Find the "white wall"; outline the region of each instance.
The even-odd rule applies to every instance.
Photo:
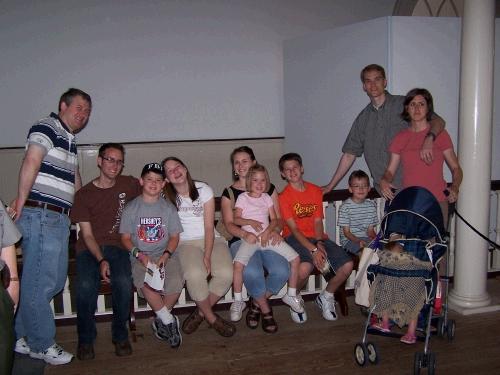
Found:
[[[284,133],[282,44],[283,40],[390,14],[395,0],[289,0],[285,1],[239,0],[143,1],[69,0],[2,0],[0,4],[0,127],[2,132],[0,147],[23,146],[29,126],[52,111],[57,112],[57,99],[69,86],[81,88],[92,96],[94,105],[89,124],[77,139],[79,144],[100,143],[108,141],[135,142],[182,140],[282,137]]]
[[[446,127],[457,148],[461,19],[452,18],[386,17],[290,40],[284,42],[285,112],[285,152],[297,151],[303,156],[307,179],[321,186],[329,182],[337,166],[342,153],[341,149],[354,120],[362,109],[369,103],[369,99],[363,91],[359,76],[361,70],[368,64],[375,63],[385,66],[388,77],[388,89],[391,93],[403,95],[413,87],[425,87],[433,94],[436,110],[447,122]],[[500,167],[498,163],[500,151],[500,112],[495,105],[492,179],[500,179]],[[354,167],[368,171],[363,157],[357,159]],[[347,188],[347,175],[336,188]],[[495,71],[500,73],[500,61],[497,53]],[[495,97],[499,97],[500,84],[495,84]],[[450,174],[445,167],[445,176],[448,181]],[[500,39],[497,31],[497,48]],[[500,74],[496,74],[496,83]]]
[[[355,118],[367,104],[369,100],[363,90],[359,75],[362,68],[371,63],[377,63],[386,67],[388,60],[388,19],[381,18],[287,41],[284,42],[285,112],[285,152],[298,152],[302,157],[305,168],[305,179],[322,186],[329,182],[342,155],[341,149]],[[353,168],[369,171],[363,158],[358,158]],[[340,183],[338,188],[346,188],[347,184]]]
[[[400,17],[391,17],[391,24],[392,30],[389,54],[391,61],[389,67],[389,79],[392,91],[398,94],[404,95],[411,89],[417,87],[427,88],[433,96],[435,110],[446,122],[446,128],[452,139],[458,153],[458,115],[460,68],[461,31],[461,18]],[[451,181],[451,174],[448,168],[444,168],[446,181]]]
[[[232,184],[231,167],[229,159],[231,152],[237,147],[246,145],[252,148],[259,162],[268,168],[271,181],[280,191],[286,186],[279,173],[278,164],[279,159],[284,152],[284,141],[282,137],[272,139],[205,141],[167,142],[149,144],[126,144],[125,167],[122,174],[139,177],[144,165],[154,161],[159,162],[166,157],[175,156],[179,158],[186,164],[193,178],[207,182],[213,189],[215,196],[220,196],[224,188]],[[24,153],[21,148],[9,149],[0,149],[0,197],[7,205],[16,197],[17,193],[19,171]],[[100,175],[97,165],[98,146],[85,145],[79,147],[79,164],[83,185]]]

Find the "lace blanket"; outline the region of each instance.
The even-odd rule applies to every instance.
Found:
[[[421,277],[396,277],[378,274],[370,289],[370,309],[376,304],[375,314],[379,316],[387,315],[401,328],[419,315],[419,313],[425,302],[425,280]],[[431,270],[433,265],[429,262],[424,262],[419,260],[409,253],[395,253],[388,251],[379,251],[380,265],[387,268],[399,270]]]

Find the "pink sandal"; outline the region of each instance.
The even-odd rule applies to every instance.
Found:
[[[377,322],[371,325],[371,328],[384,333],[389,333],[390,331],[389,326],[385,326],[384,322],[380,321],[381,322]]]
[[[410,345],[415,344],[416,342],[416,337],[413,333],[407,332],[402,338],[401,336],[400,342]]]

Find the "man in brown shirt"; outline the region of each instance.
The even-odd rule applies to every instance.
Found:
[[[95,355],[93,347],[97,334],[94,318],[101,278],[111,284],[112,292],[113,320],[112,325],[112,340],[115,346],[115,353],[119,356],[129,356],[132,350],[128,337],[128,330],[126,324],[128,319],[132,280],[129,254],[123,247],[118,231],[120,224],[122,211],[126,203],[141,194],[141,187],[137,179],[131,176],[120,176],[124,166],[124,157],[125,151],[122,145],[114,143],[106,143],[100,147],[97,162],[101,174],[77,192],[70,216],[71,221],[79,223],[80,229],[79,236],[76,246],[76,259],[77,271],[76,300],[78,343],[77,358],[81,360],[93,359]]]

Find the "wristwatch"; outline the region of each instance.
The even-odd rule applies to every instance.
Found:
[[[436,138],[436,135],[434,133],[430,132],[428,132],[425,137],[432,137],[433,139],[434,142]]]
[[[173,255],[172,252],[168,251],[170,250],[165,250],[163,254],[168,253],[169,255],[168,259],[169,257],[169,259],[172,258]]]

